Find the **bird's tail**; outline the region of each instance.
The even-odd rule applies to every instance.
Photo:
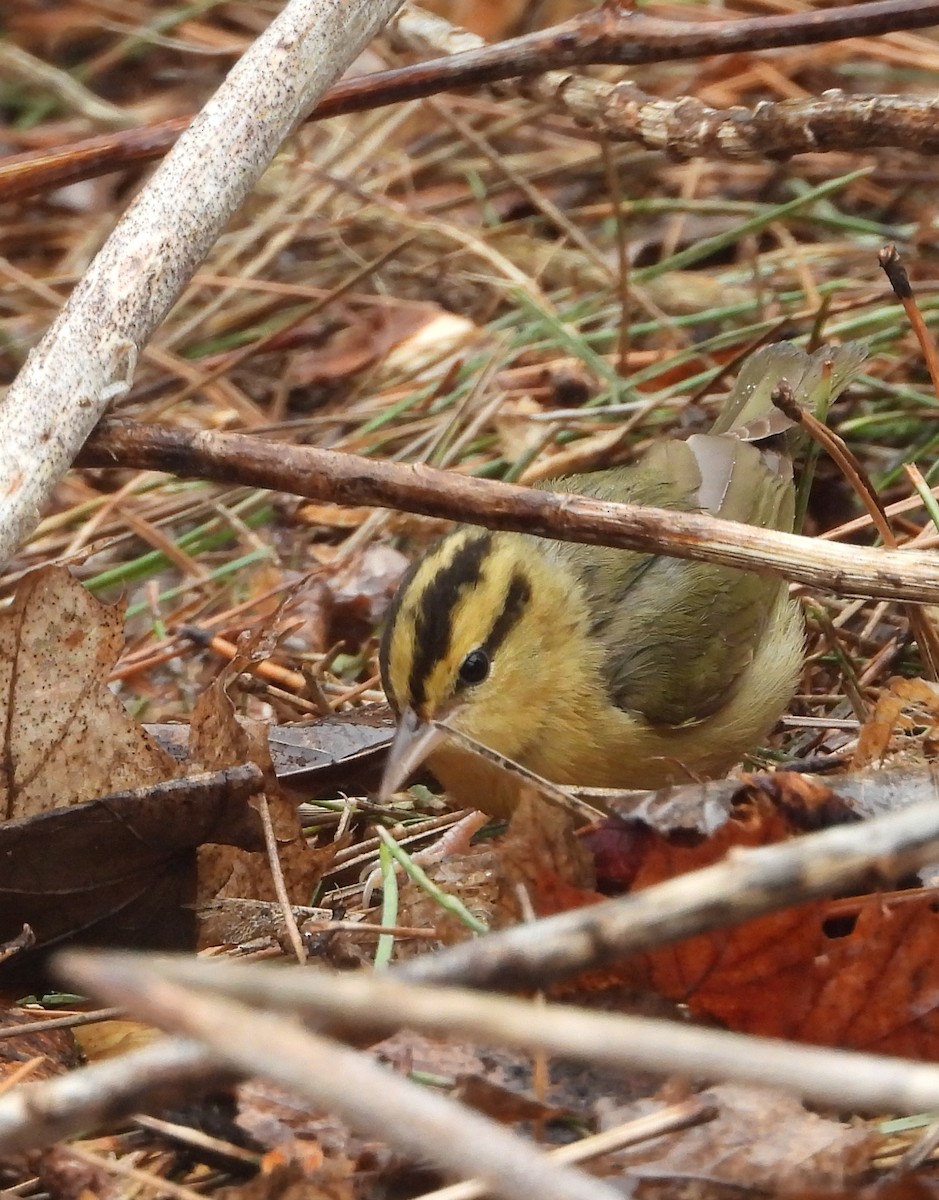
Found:
[[[790,429],[794,423],[772,402],[773,393],[783,380],[788,384],[796,401],[814,414],[825,413],[829,404],[844,390],[859,372],[867,351],[860,343],[851,342],[838,347],[824,346],[810,355],[790,343],[780,342],[760,348],[744,364],[730,393],[710,432],[716,434],[729,433],[745,441],[760,441]]]

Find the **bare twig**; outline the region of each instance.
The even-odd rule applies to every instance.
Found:
[[[104,1127],[139,1110],[156,1110],[191,1096],[195,1088],[206,1089],[230,1081],[234,1075],[211,1060],[202,1046],[178,1039],[165,1039],[119,1058],[100,1062],[93,1067],[72,1071],[55,1079],[56,1088],[22,1086],[0,1097],[0,1153],[10,1155],[45,1146],[97,1127]]]
[[[717,1112],[717,1105],[704,1097],[696,1096],[607,1130],[558,1147],[547,1153],[552,1162],[579,1163],[620,1149],[687,1128],[713,1118]],[[417,1200],[477,1200],[485,1195],[485,1183],[478,1179],[472,1179],[421,1195]]]
[[[258,797],[258,810],[264,835],[265,845],[275,892],[288,938],[298,962],[303,965],[307,960],[306,950],[290,899],[280,860],[277,838],[274,829],[267,793],[263,792]]]
[[[36,1010],[33,1019],[20,1024],[0,1026],[0,1040],[47,1032],[51,1030],[79,1027],[122,1018],[125,1014],[123,1010],[116,1008],[107,1008],[88,1012],[77,1012],[59,1016],[47,1016],[43,1010]]]
[[[739,104],[726,110],[716,109],[690,96],[664,100],[648,94],[631,81],[609,81],[557,69],[558,61],[545,58],[543,74],[492,80],[492,89],[501,95],[519,94],[563,112],[585,128],[614,140],[635,142],[679,159],[703,157],[713,160],[782,159],[800,153],[896,147],[928,154],[939,151],[939,99],[888,95],[847,95],[831,90],[822,97],[775,102],[763,101],[752,111]],[[469,51],[488,52],[484,39],[450,25],[444,18],[410,6],[388,26],[388,37],[397,48],[427,55],[465,56]],[[855,6],[855,16],[871,15],[870,6]],[[0,167],[0,191],[4,182]]]
[[[493,47],[417,9],[400,16],[398,43],[450,57],[343,82],[329,91],[310,116],[319,119],[433,95],[449,89],[489,83],[552,103],[585,125],[612,138],[634,140],[681,157],[704,156],[727,159],[782,157],[809,151],[897,146],[929,154],[939,149],[939,101],[895,96],[840,96],[762,104],[756,109],[715,110],[689,97],[667,102],[649,96],[631,83],[606,83],[559,69],[604,62],[628,65],[866,36],[939,24],[937,0],[887,0],[802,13],[720,22],[664,21],[633,10],[617,14],[588,13],[575,21]],[[0,198],[8,199],[151,161],[164,155],[192,120],[187,115],[136,130],[86,139],[66,146],[12,156],[0,163]]]
[[[418,1161],[430,1161],[451,1175],[483,1178],[488,1191],[511,1200],[529,1200],[533,1194],[548,1200],[615,1200],[616,1190],[570,1167],[551,1162],[541,1151],[495,1122],[384,1068],[364,1054],[302,1029],[296,1022],[256,1011],[233,1001],[207,997],[151,973],[141,973],[115,957],[82,956],[82,975],[97,988],[122,997],[139,1015],[167,1029],[195,1034],[218,1058],[238,1070],[272,1079],[316,1106],[338,1114],[360,1133],[381,1138]]]
[[[654,17],[626,5],[607,4],[583,13],[562,24],[449,58],[398,69],[400,99],[424,96],[431,79],[435,91],[488,84],[496,80],[540,74],[546,70],[596,64],[630,66],[837,41],[851,37],[869,37],[902,29],[926,28],[939,22],[938,0],[875,0],[869,3],[721,21],[670,20]],[[344,84],[323,99],[332,104],[341,95]]]
[[[187,958],[155,959],[149,956],[69,952],[63,959],[78,982],[161,1024],[178,1024],[191,1036],[197,1032],[188,1019],[163,1018],[140,995],[162,986],[165,979],[258,1006],[264,1012],[280,1008],[351,1036],[378,1035],[404,1026],[434,1036],[451,1036],[597,1064],[612,1069],[631,1068],[706,1080],[730,1080],[789,1089],[809,1101],[857,1111],[919,1112],[939,1105],[939,1066],[914,1063],[891,1057],[788,1044],[783,1041],[684,1025],[668,1021],[490,996],[464,990],[404,984],[386,974],[330,973]]]
[[[138,425],[109,419],[100,425],[78,458],[81,465],[137,467],[288,492],[316,500],[394,508],[449,519],[475,522],[492,529],[510,529],[568,540],[703,560],[772,574],[837,593],[939,603],[939,558],[925,551],[872,549],[842,546],[792,534],[725,521],[707,515],[595,501],[583,496],[552,493],[465,476],[420,464],[404,465],[304,446],[289,446],[244,435]]]
[[[239,62],[172,153],[128,209],[39,346],[31,354],[0,408],[0,563],[6,559],[36,522],[40,508],[109,403],[129,390],[140,351],[218,235],[291,130],[325,88],[349,63],[402,0],[369,0],[355,4],[334,0],[292,0]]]

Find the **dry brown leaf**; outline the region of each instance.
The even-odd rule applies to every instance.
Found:
[[[295,388],[315,388],[334,385],[347,381],[388,356],[392,351],[405,352],[412,342],[419,342],[440,317],[450,318],[434,304],[414,304],[409,306],[375,307],[347,312],[347,323],[323,339],[320,331],[313,325],[314,333],[319,333],[321,342],[316,348],[297,354],[290,363],[286,375],[288,384]]]
[[[905,1173],[898,1175],[890,1173],[862,1188],[855,1188],[848,1191],[831,1192],[801,1191],[790,1200],[935,1200],[939,1194],[939,1181],[930,1173],[921,1171],[915,1174]]]
[[[745,1194],[790,1192],[795,1189],[841,1187],[857,1178],[868,1168],[873,1149],[882,1140],[870,1128],[851,1126],[806,1110],[796,1097],[770,1089],[730,1084],[710,1088],[707,1095],[717,1103],[718,1115],[710,1121],[609,1157],[604,1164],[615,1162],[629,1179],[654,1179],[662,1183],[695,1180],[712,1186],[729,1185],[744,1189]],[[647,1101],[635,1106],[604,1113],[603,1124],[609,1129],[652,1108]]]
[[[580,840],[574,836],[575,823],[568,813],[543,799],[532,789],[522,793],[507,832],[498,847],[502,898],[494,922],[499,926],[517,923],[520,916],[516,889],[524,888],[536,917],[546,916],[567,909],[571,895],[591,893],[595,885],[595,873],[592,855]]]
[[[78,1158],[66,1143],[58,1143],[34,1158],[35,1170],[27,1172],[27,1176],[34,1174],[38,1177],[38,1183],[44,1193],[59,1200],[118,1200],[123,1190],[122,1182],[107,1171],[106,1167]]]
[[[324,1181],[316,1178],[317,1173],[323,1170],[324,1164],[316,1146],[312,1144],[305,1158],[297,1150],[290,1159],[280,1151],[268,1153],[262,1163],[262,1171],[246,1183],[224,1187],[213,1193],[217,1200],[355,1200],[357,1193],[353,1186],[351,1171]]]
[[[207,768],[252,762],[260,766],[265,775],[267,800],[274,832],[278,845],[278,857],[288,893],[293,903],[304,904],[308,902],[323,872],[331,862],[338,847],[329,846],[322,850],[312,850],[303,838],[296,807],[277,782],[267,744],[267,727],[259,722],[239,722],[225,688],[229,671],[225,671],[200,697],[193,712],[190,730],[190,753]],[[277,900],[270,864],[266,854],[252,853],[229,845],[202,845],[199,850],[198,902],[202,904],[218,898],[243,897],[253,900]]]
[[[19,931],[12,936],[4,939],[0,944],[0,964],[6,963],[17,956],[32,949],[36,944],[36,936],[33,928],[25,922]]]
[[[529,1121],[542,1123],[556,1119],[569,1118],[572,1114],[568,1111],[541,1101],[532,1096],[522,1094],[515,1088],[510,1087],[478,1074],[460,1075],[453,1098],[503,1124]]]
[[[413,382],[434,371],[434,384],[440,386],[439,365],[443,359],[478,339],[481,332],[479,326],[458,312],[445,310],[435,304],[421,306],[424,310],[423,320],[414,326],[410,334],[389,349],[376,374],[376,381],[392,379],[402,372]]]
[[[304,800],[319,795],[335,796],[338,792],[359,788],[363,790],[377,790],[386,751],[394,732],[394,716],[389,706],[382,704],[374,704],[348,711],[296,722],[272,726],[267,729],[268,746],[278,779],[285,787],[296,788]],[[190,726],[183,723],[160,723],[147,725],[148,733],[179,760],[187,758]]]
[[[566,813],[542,800],[534,791],[523,794],[514,812],[507,834],[496,841],[479,841],[463,853],[452,853],[426,869],[433,882],[445,892],[458,898],[473,915],[491,929],[515,925],[522,917],[518,889],[526,891],[536,915],[543,916],[585,903],[585,890],[593,885],[592,855],[573,837],[573,825]],[[408,879],[400,884],[398,919],[401,924],[434,930],[441,945],[451,945],[472,935],[461,919],[442,910],[436,901]],[[395,953],[400,960],[428,950],[426,944],[400,942]]]
[[[261,1176],[243,1187],[224,1190],[221,1194],[235,1200],[245,1197],[271,1198],[284,1195],[302,1197],[328,1197],[332,1200],[351,1200],[360,1193],[353,1186],[361,1172],[375,1169],[391,1161],[391,1153],[381,1145],[363,1141],[336,1117],[312,1112],[292,1095],[263,1080],[249,1080],[237,1087],[237,1124],[264,1153]],[[293,1191],[302,1180],[305,1190]]]
[[[391,546],[373,543],[363,549],[362,553],[346,558],[329,581],[333,610],[330,634],[332,639],[339,640],[344,630],[337,627],[337,620],[353,618],[371,631],[384,616],[409,565],[409,559]]]
[[[19,585],[11,608],[0,616],[0,716],[4,753],[0,769],[0,816],[9,820],[77,804],[109,793],[164,781],[178,774],[178,764],[131,719],[106,682],[124,646],[123,608],[101,604],[63,567],[51,567],[27,575]]]
[[[92,1062],[115,1058],[134,1050],[142,1048],[162,1036],[162,1032],[151,1026],[138,1021],[114,1019],[78,1027],[75,1031],[75,1040],[87,1061]]]
[[[533,6],[529,0],[429,0],[428,10],[441,14],[449,21],[473,32],[490,41],[497,41],[510,36],[515,32],[519,21],[529,15],[529,11],[534,9],[537,19],[536,27],[552,24],[569,18],[583,6],[569,0],[561,0]]]
[[[26,1008],[11,1008],[0,1012],[0,1026],[23,1026],[23,1033],[0,1039],[0,1091],[11,1077],[17,1078],[24,1066],[36,1060],[26,1077],[30,1081],[49,1078],[79,1066],[81,1058],[71,1029],[44,1029],[45,1021],[42,1014]]]
[[[597,983],[645,981],[661,995],[736,1031],[939,1061],[939,965],[934,954],[939,928],[933,893],[900,893],[893,897],[867,896],[855,901],[855,915],[831,921],[832,904],[827,899],[803,904],[653,950],[624,963],[619,971],[598,977]],[[755,786],[738,788],[731,817],[707,837],[679,830],[664,834],[636,820],[621,824],[617,853],[612,853],[617,834],[612,822],[587,836],[588,843],[599,847],[598,871],[605,880],[618,872],[618,883],[635,891],[715,863],[736,847],[772,844],[817,827],[856,817],[829,787],[796,774],[779,773]],[[584,893],[585,904],[597,897]]]
[[[939,685],[923,679],[906,679],[894,676],[880,693],[873,714],[861,728],[853,762],[855,768],[883,762],[888,756],[911,751],[920,759],[934,749],[936,727],[939,726]],[[928,731],[925,737],[922,732],[924,725]]]
[[[10,610],[0,617],[0,711],[6,748],[0,774],[5,820],[0,821],[0,856],[7,865],[0,879],[0,938],[15,938],[27,923],[34,934],[36,950],[15,955],[3,964],[4,975],[27,976],[51,945],[80,933],[86,942],[172,949],[193,946],[194,846],[208,837],[231,838],[239,845],[257,846],[259,829],[245,798],[257,785],[256,774],[232,772],[227,778],[179,780],[179,763],[130,719],[106,680],[123,647],[122,611],[99,603],[63,568],[48,568],[27,576],[20,584]]]
[[[261,783],[258,770],[250,765],[207,776],[177,779],[0,824],[0,858],[6,865],[0,876],[0,938],[13,936],[27,923],[35,934],[36,952],[25,952],[0,963],[4,977],[23,972],[54,945],[79,933],[86,944],[186,950],[194,947],[195,919],[196,847],[205,842],[230,842],[248,848],[264,847],[258,816],[247,802]]]
[[[541,406],[528,396],[522,396],[502,403],[493,421],[498,438],[498,443],[501,456],[509,462],[514,462],[529,454],[543,444],[545,437],[545,426],[531,420],[531,415],[541,413]]]

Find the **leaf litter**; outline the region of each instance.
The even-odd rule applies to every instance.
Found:
[[[192,404],[166,358],[143,363],[127,415],[237,428],[284,422],[317,444],[529,479],[617,460],[638,443],[699,419],[685,392],[767,330],[817,319],[817,285],[829,288],[832,336],[897,323],[866,274],[867,240],[916,229],[923,216],[914,172],[881,161],[881,175],[788,223],[765,224],[761,243],[729,240],[706,264],[640,281],[626,379],[613,394],[647,419],[634,439],[602,409],[615,345],[593,342],[595,330],[617,328],[606,172],[560,117],[539,124],[526,109],[523,139],[496,129],[513,102],[447,97],[465,119],[467,105],[512,168],[590,231],[602,262],[567,243],[549,217],[466,142],[462,158],[441,152],[440,109],[414,111],[410,125],[379,127],[381,185],[357,207],[354,188],[375,183],[352,154],[364,128],[350,122],[336,144],[335,179],[347,171],[354,189],[321,187],[320,210],[303,207],[311,178],[276,166],[221,252],[165,329],[201,371],[229,369]],[[348,730],[382,728],[357,706],[376,699],[373,630],[402,560],[387,538],[419,548],[439,526],[426,520],[295,504],[215,487],[122,477],[123,495],[100,473],[77,471],[5,580],[9,594],[23,569],[92,543],[80,574],[94,591],[131,587],[130,615],[102,606],[59,573],[24,575],[0,624],[5,753],[2,779],[8,855],[29,878],[3,870],[0,905],[15,939],[28,890],[47,901],[30,921],[45,941],[87,934],[102,911],[120,916],[109,940],[128,945],[197,945],[194,927],[175,930],[167,915],[220,901],[274,904],[261,824],[247,795],[198,800],[159,786],[182,783],[193,770],[259,765],[290,899],[380,929],[385,917],[359,910],[358,868],[349,856],[380,819],[403,835],[429,824],[419,788],[393,814],[376,813],[346,753],[372,755],[371,742],[346,751]],[[835,754],[861,770],[853,781],[704,784],[691,802],[660,795],[605,833],[572,837],[564,822],[522,809],[503,838],[485,840],[431,872],[493,928],[588,902],[613,889],[648,887],[736,850],[792,837],[932,785],[936,704],[894,610],[814,598],[805,688],[775,749],[797,758]],[[644,955],[619,975],[577,982],[570,996],[603,1005],[621,984],[729,1027],[936,1059],[932,898],[910,890],[816,903]],[[768,1192],[823,1186],[862,1172],[866,1152],[843,1123],[829,1119],[833,1161],[820,1168],[811,1155],[813,1114],[757,1093],[728,1098],[717,1121],[648,1153],[648,1174],[698,1175]],[[166,115],[198,104],[216,67],[190,51],[207,45],[229,57],[252,38],[255,23],[243,9],[193,15],[131,69],[92,4],[16,14],[17,37],[38,54],[101,53],[94,70],[115,97],[134,104],[146,83]],[[788,167],[655,164],[636,154],[626,159],[635,269],[734,228],[735,205],[782,201]],[[273,772],[294,790],[285,797],[274,780],[263,736],[275,713],[302,715],[309,692],[283,698],[249,671],[216,683],[218,659],[179,632],[190,620],[229,639],[264,628],[282,595],[312,566],[323,584],[301,636],[268,646],[270,661],[315,678],[333,717],[271,729]],[[917,412],[935,406],[900,333],[877,365],[882,394],[863,383],[834,420],[867,445],[888,500],[899,495],[886,460],[936,448]],[[44,199],[3,248],[27,275],[67,274],[109,225],[126,183],[104,181]],[[251,288],[256,250],[293,206],[296,239],[268,265],[289,304],[308,303],[312,257],[323,293],[403,233],[419,232],[370,284],[240,360],[226,342],[263,338],[273,304]],[[690,67],[682,89],[728,103],[846,85],[837,54],[815,48]],[[336,1132],[332,1164],[323,1127],[312,1127],[295,1164],[272,1161],[256,1181],[259,1196],[321,1186],[324,1194],[358,1195],[401,1164]],[[468,937],[465,928],[411,882],[402,886],[396,927],[427,930],[426,941],[395,935],[399,958]],[[9,375],[49,315],[14,282],[3,371]],[[821,463],[809,527],[825,530],[853,510],[842,482]],[[120,697],[134,700],[158,732],[182,717],[194,748],[171,756],[127,714]],[[564,319],[513,305],[510,268],[524,273]],[[793,170],[799,183],[833,174],[841,159],[805,155]],[[13,145],[54,136],[41,122],[8,128]],[[325,136],[308,129],[298,134],[299,157],[315,163]],[[273,920],[260,926],[264,953],[280,954],[284,936]],[[922,36],[902,44],[905,67],[915,49],[927,63],[932,48]],[[236,920],[212,935],[243,954]],[[754,1159],[768,1143],[781,1152],[763,1175]],[[104,1194],[110,1176],[89,1168],[83,1182]],[[933,252],[926,233],[915,235],[927,277]],[[236,548],[245,558],[234,587],[225,569]],[[58,137],[80,130],[74,115],[63,116]],[[582,316],[568,301],[600,297]],[[128,673],[108,687],[119,659]]]

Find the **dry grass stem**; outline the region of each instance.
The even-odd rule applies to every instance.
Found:
[[[576,1141],[549,1151],[550,1161],[573,1164],[584,1162],[632,1145],[683,1129],[709,1119],[715,1107],[702,1097],[694,1097],[690,1099],[597,1134],[587,1136]],[[485,1195],[485,1182],[476,1178],[420,1195],[416,1200],[476,1200]]]
[[[205,255],[298,120],[400,4],[400,0],[378,0],[352,5],[333,0],[291,0],[234,70],[127,211],[8,392],[0,414],[0,561],[4,562],[36,524],[41,507],[106,408],[131,389],[139,353]]]

